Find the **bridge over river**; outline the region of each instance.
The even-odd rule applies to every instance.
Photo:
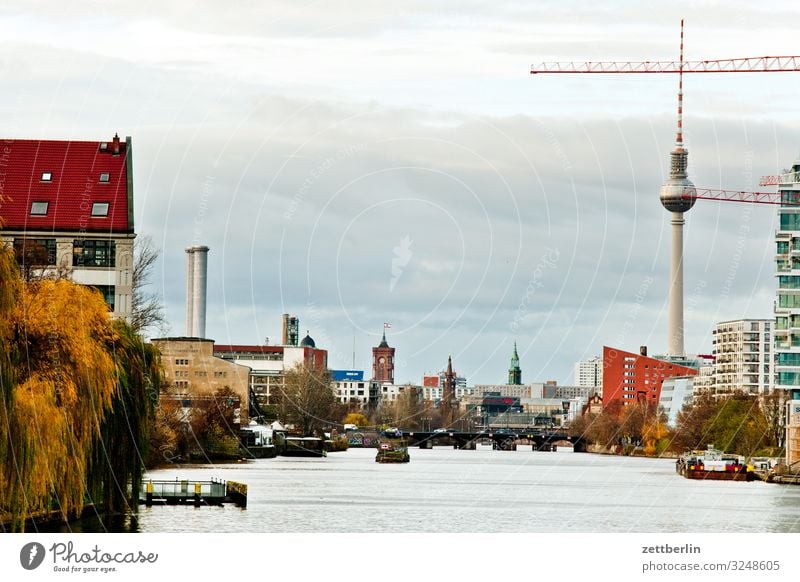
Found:
[[[586,443],[582,438],[570,436],[566,429],[540,428],[524,429],[507,429],[472,431],[463,431],[449,430],[445,432],[437,431],[399,430],[404,438],[408,440],[410,446],[418,446],[424,449],[433,448],[434,444],[452,444],[453,448],[465,450],[474,450],[480,441],[490,441],[496,450],[516,450],[519,445],[530,444],[533,450],[544,451],[553,451],[557,445],[572,446],[576,452],[586,452]]]

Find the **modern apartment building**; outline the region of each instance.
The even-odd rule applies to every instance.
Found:
[[[741,319],[717,323],[713,331],[713,355],[715,359],[712,394],[719,396],[741,391],[751,394],[763,394],[771,391],[773,384],[773,360],[772,333],[774,321],[765,319]]]
[[[796,206],[800,198],[800,162],[796,162],[790,170],[782,175],[779,189],[784,203],[778,208],[779,226],[776,235],[776,273],[778,285],[775,307],[775,318],[774,340],[775,352],[775,388],[787,390],[789,399],[786,412],[787,427],[786,442],[786,460],[789,465],[800,461],[800,206]]]
[[[602,387],[603,381],[603,359],[599,357],[595,356],[591,358],[577,362],[574,366],[574,383],[576,386],[591,387]]]

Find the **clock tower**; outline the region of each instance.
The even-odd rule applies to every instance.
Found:
[[[395,348],[389,346],[386,340],[384,328],[382,340],[378,346],[372,348],[373,356],[373,379],[380,383],[385,383],[394,384],[394,366]]]

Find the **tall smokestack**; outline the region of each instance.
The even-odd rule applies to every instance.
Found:
[[[207,277],[207,255],[210,247],[204,246],[193,246],[185,249],[187,254],[186,289],[186,309],[185,316],[186,336],[204,338],[205,334]]]

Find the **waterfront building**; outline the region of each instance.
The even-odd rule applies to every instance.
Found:
[[[667,416],[667,424],[672,427],[676,426],[677,417],[683,406],[692,402],[695,390],[694,385],[699,376],[683,376],[679,377],[666,378],[663,382],[659,401],[659,405]]]
[[[164,379],[163,393],[169,397],[178,397],[190,400],[198,400],[212,397],[219,388],[228,387],[238,396],[242,405],[240,415],[242,422],[249,423],[249,383],[251,369],[247,366],[221,358],[214,355],[215,348],[214,341],[209,339],[184,337],[168,337],[151,340],[161,353],[161,362],[164,372]]]
[[[773,321],[766,319],[740,319],[718,323],[713,330],[713,355],[715,359],[712,394],[716,396],[724,396],[740,390],[752,395],[761,395],[769,392],[773,389],[772,342],[772,333]]]
[[[330,370],[332,387],[339,402],[345,404],[357,404],[363,409],[368,409],[377,406],[380,396],[380,386],[377,382],[364,379],[364,371],[358,370]]]
[[[595,387],[598,391],[602,392],[603,376],[603,359],[599,357],[595,356],[588,359],[577,362],[574,366],[574,384],[578,386],[589,387]]]
[[[214,355],[224,360],[246,366],[250,369],[249,387],[259,405],[277,404],[280,393],[285,384],[285,371],[301,364],[318,371],[327,371],[327,350],[317,348],[313,339],[307,335],[298,346],[235,345],[214,345]]]
[[[793,412],[800,404],[800,207],[787,203],[795,204],[800,196],[800,162],[795,162],[790,171],[785,173],[781,177],[779,188],[782,198],[787,204],[782,204],[778,209],[779,225],[776,235],[776,276],[778,280],[775,314],[774,344],[775,350],[775,388],[787,391],[788,400],[787,409],[786,459],[789,464],[800,460],[800,414]]]
[[[608,407],[613,403],[620,403],[623,407],[635,402],[646,402],[659,403],[663,381],[668,378],[679,376],[697,376],[699,364],[697,358],[673,358],[666,356],[648,358],[646,346],[642,346],[638,354],[611,347],[603,346],[603,406]],[[685,364],[695,363],[693,367]]]
[[[23,271],[43,275],[58,274],[67,275],[74,282],[95,288],[102,294],[114,317],[130,318],[131,309],[134,226],[132,152],[131,138],[127,137],[124,142],[116,134],[112,140],[104,141],[3,140],[0,144],[0,218],[4,224],[0,236],[5,244],[13,247]]]
[[[522,385],[522,373],[519,362],[519,357],[517,353],[517,349],[516,342],[514,342],[514,348],[508,373],[508,385]]]

